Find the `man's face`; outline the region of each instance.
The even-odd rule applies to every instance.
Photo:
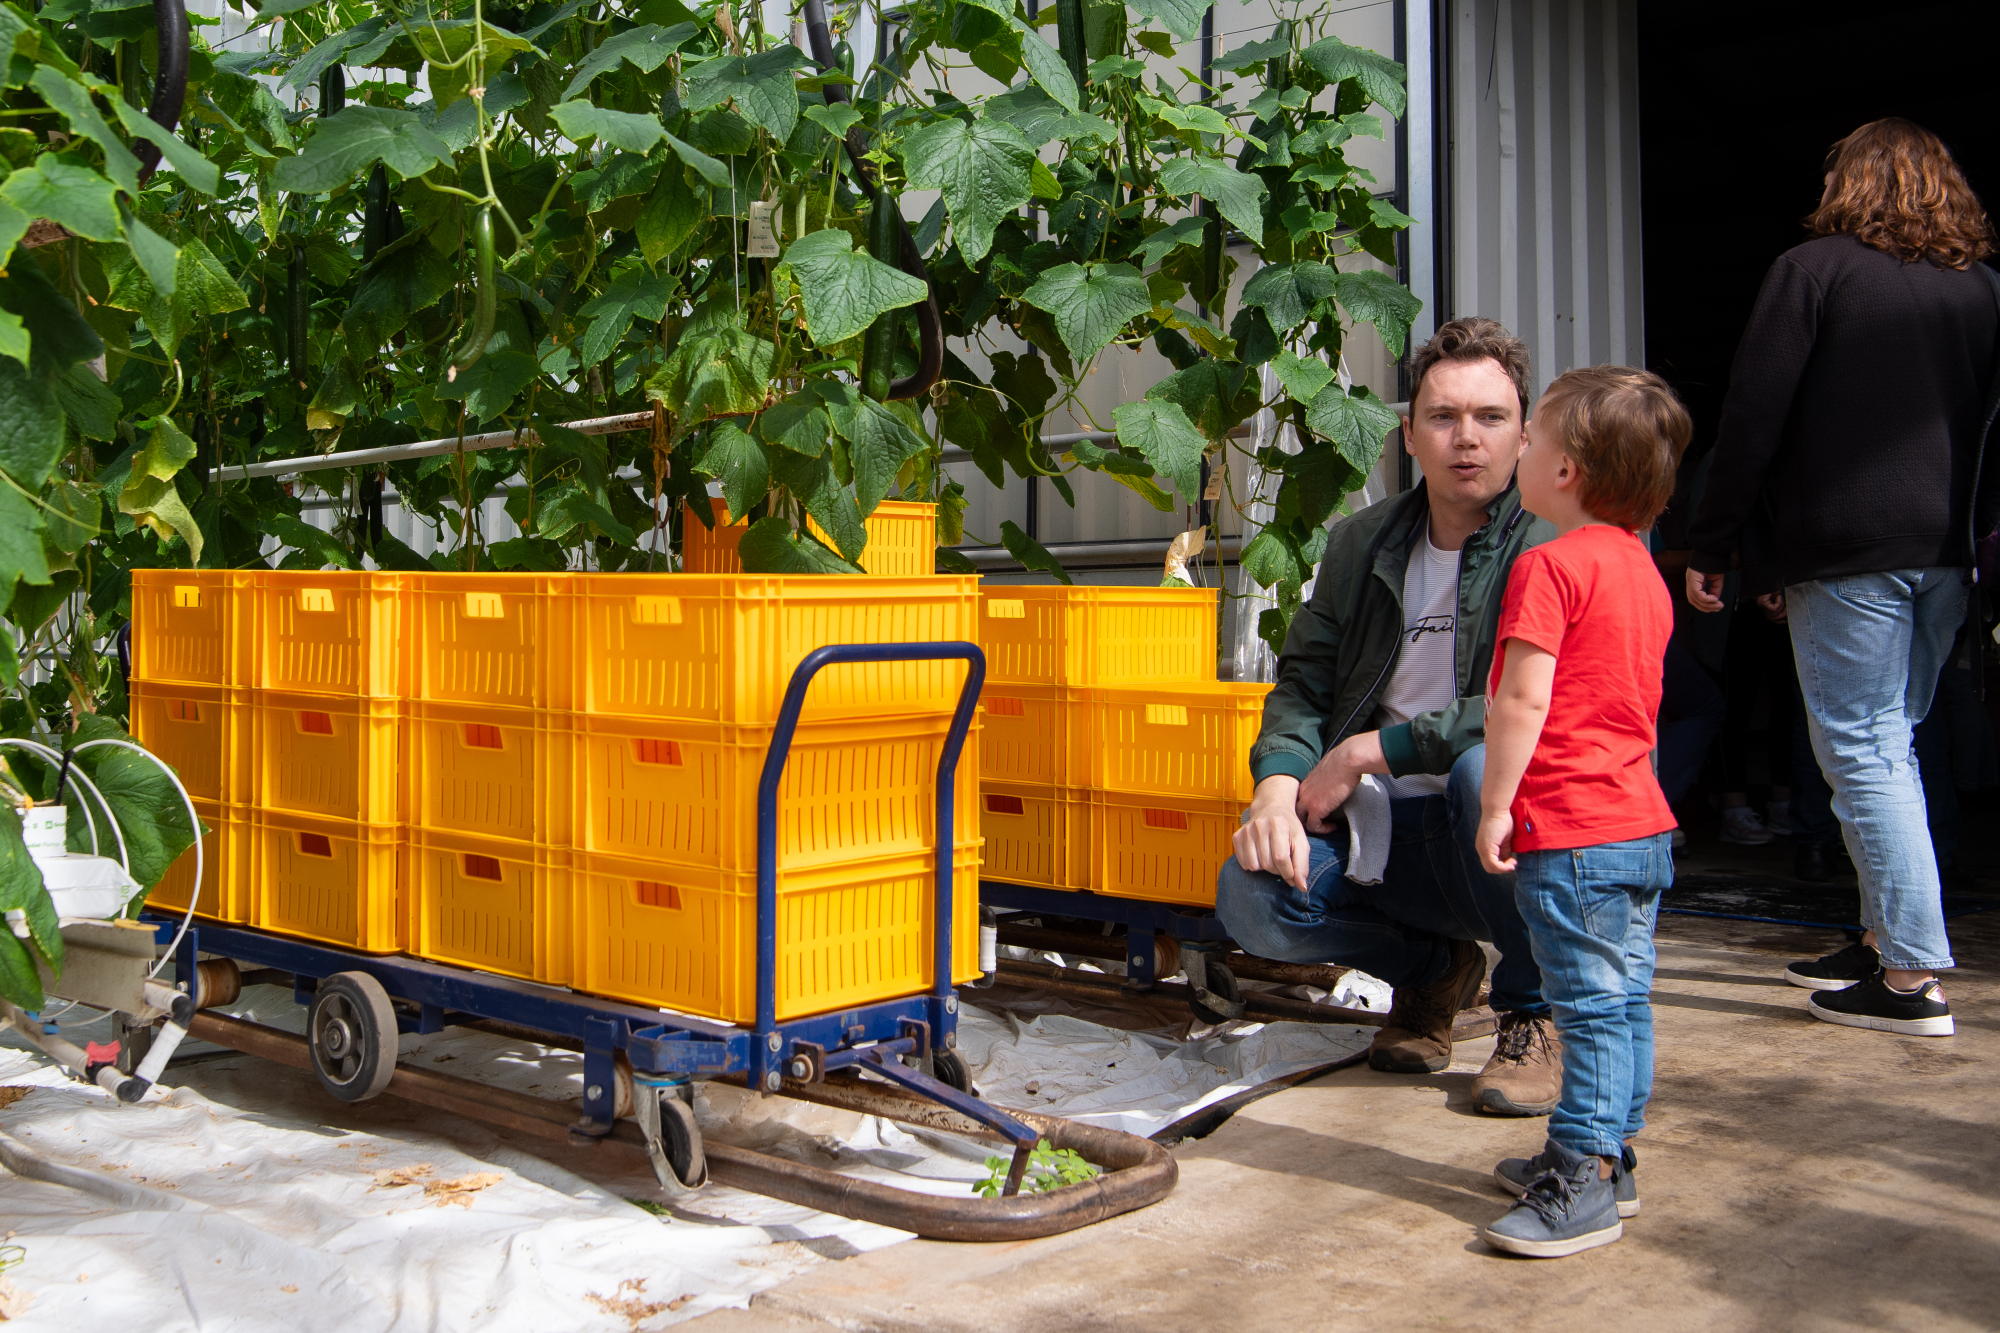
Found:
[[[1404,424],[1406,447],[1425,477],[1433,502],[1484,506],[1505,489],[1527,442],[1514,383],[1497,361],[1487,358],[1476,361],[1441,361],[1427,372]]]

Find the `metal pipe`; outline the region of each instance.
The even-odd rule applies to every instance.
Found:
[[[1146,565],[1162,562],[1171,543],[1166,537],[1107,541],[1047,544],[1046,549],[1064,565],[1094,564],[1104,565],[1117,564]],[[953,549],[983,569],[1002,568],[1020,563],[1002,546],[962,546]],[[1227,559],[1235,559],[1244,544],[1240,536],[1228,535],[1210,543],[1208,549]]]
[[[1177,1163],[1162,1146],[1129,1134],[1029,1112],[1010,1112],[1058,1147],[1075,1151],[1105,1171],[1091,1181],[1050,1192],[996,1200],[944,1197],[903,1190],[713,1141],[703,1142],[712,1182],[856,1219],[907,1230],[932,1239],[993,1242],[1032,1239],[1061,1233],[1157,1202],[1177,1184]],[[391,1095],[559,1143],[571,1143],[574,1107],[410,1066],[399,1066],[385,1091]],[[930,1128],[985,1136],[984,1127],[963,1128],[939,1120],[934,1104],[890,1089],[833,1083],[787,1086],[786,1092],[803,1099],[851,1107]],[[194,1018],[190,1035],[299,1069],[311,1070],[306,1038],[205,1011]],[[644,1136],[631,1120],[618,1120],[605,1140],[644,1152]]]
[[[525,428],[517,432],[510,430],[426,440],[408,444],[223,467],[223,474],[241,479],[292,475],[311,471],[355,467],[460,452],[468,452],[540,442],[534,430]],[[601,435],[652,428],[654,413],[646,411],[562,423],[564,428],[586,435]]]

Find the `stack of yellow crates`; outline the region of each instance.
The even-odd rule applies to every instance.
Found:
[[[980,638],[988,659],[980,769],[984,876],[1004,882],[1195,905],[1213,905],[1215,880],[1251,787],[1247,762],[1269,686],[1216,680],[1217,592],[1198,588],[988,587],[982,595]]]
[[[210,829],[200,915],[368,951],[394,951],[733,1021],[754,1018],[757,787],[784,693],[796,664],[819,645],[976,639],[977,581],[971,577],[209,572],[160,570],[134,574],[133,726],[139,738],[181,773]],[[778,843],[779,1016],[789,1018],[924,990],[932,967],[936,765],[966,669],[959,662],[852,664],[824,670],[809,693],[781,786]],[[977,975],[978,804],[975,731],[959,771],[954,814],[955,979]],[[193,856],[179,861],[150,901],[159,908],[186,908]]]

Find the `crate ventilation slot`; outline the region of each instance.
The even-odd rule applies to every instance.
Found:
[[[498,859],[491,856],[470,853],[462,855],[463,871],[465,877],[499,882],[503,877],[501,865]]]
[[[325,711],[300,711],[299,724],[301,733],[330,736],[334,734],[334,727],[331,715]]]
[[[640,905],[678,910],[682,907],[678,886],[660,882],[636,881],[636,898]]]
[[[473,724],[469,723],[464,725],[464,744],[469,748],[500,750],[504,748],[502,733],[497,726],[489,724]]]

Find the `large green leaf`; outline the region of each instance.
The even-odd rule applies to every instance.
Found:
[[[479,420],[491,420],[504,414],[541,371],[533,354],[517,348],[508,347],[490,350],[475,363],[459,373],[454,380],[438,388],[438,398],[464,400],[469,416]]]
[[[1131,7],[1144,16],[1157,20],[1176,36],[1185,41],[1200,34],[1203,18],[1213,6],[1215,0],[1130,0]]]
[[[132,740],[115,723],[99,714],[79,718],[77,727],[65,738],[69,749],[76,754],[75,766],[86,773],[110,803],[124,837],[132,878],[143,888],[155,887],[175,860],[192,845],[197,834],[186,804],[161,768],[149,758],[118,746],[98,745],[77,751],[77,747],[98,739]],[[78,836],[85,822],[73,802],[69,824],[73,849],[88,848],[87,840]]]
[[[565,136],[579,143],[596,139],[611,147],[634,153],[646,154],[667,135],[657,115],[625,112],[603,108],[581,99],[561,103],[551,110],[550,115]]]
[[[1179,196],[1199,196],[1212,200],[1223,216],[1255,244],[1261,245],[1263,238],[1262,199],[1268,188],[1261,177],[1239,171],[1225,161],[1198,155],[1172,157],[1161,165],[1160,184],[1166,192]]]
[[[703,453],[694,466],[697,472],[720,482],[732,522],[742,518],[753,505],[762,501],[770,488],[771,466],[765,447],[732,421],[723,421],[713,430]]]
[[[1164,378],[1147,391],[1146,397],[1178,404],[1198,431],[1210,440],[1217,443],[1258,408],[1260,399],[1256,377],[1245,373],[1240,366],[1205,356],[1191,365]]]
[[[1338,275],[1329,265],[1316,261],[1302,261],[1297,263],[1266,266],[1254,274],[1244,286],[1242,304],[1263,308],[1275,330],[1288,331],[1303,323],[1321,301],[1335,293]]]
[[[697,333],[687,328],[669,359],[646,382],[647,397],[659,400],[678,419],[677,434],[684,433],[711,417],[748,414],[763,408],[777,361],[777,349],[771,342],[726,326]]]
[[[739,542],[738,555],[745,573],[800,574],[859,574],[864,572],[809,536],[794,533],[783,518],[767,517],[751,525]]]
[[[858,560],[865,548],[867,537],[862,512],[857,508],[853,494],[840,483],[834,472],[831,456],[812,458],[780,450],[772,456],[774,480],[790,491],[820,528],[825,537],[846,561]]]
[[[43,511],[16,487],[0,483],[0,590],[12,587],[16,581],[46,586],[51,580],[43,538]]]
[[[705,202],[707,191],[690,186],[683,171],[671,169],[661,171],[659,181],[645,202],[633,231],[648,263],[657,265],[665,260],[691,236],[706,215]]]
[[[1404,66],[1373,51],[1348,45],[1334,37],[1328,37],[1306,48],[1301,54],[1303,60],[1331,84],[1353,78],[1371,99],[1397,117],[1403,116],[1406,106],[1405,80],[1406,74]]]
[[[1379,460],[1384,437],[1399,424],[1396,413],[1364,387],[1357,386],[1350,392],[1343,392],[1338,384],[1329,384],[1307,407],[1307,425],[1312,431],[1332,441],[1350,464],[1364,473],[1371,471]]]
[[[46,377],[35,375],[12,358],[0,358],[0,469],[30,490],[38,490],[63,453],[63,415],[54,388]]]
[[[1017,127],[1030,145],[1038,149],[1053,140],[1111,142],[1117,138],[1117,130],[1101,117],[1077,112],[1058,103],[1038,86],[1029,83],[1008,93],[993,97],[984,104],[983,116],[1007,121]]]
[[[686,165],[692,168],[711,186],[717,188],[730,188],[732,182],[729,168],[722,161],[699,148],[667,132],[664,138]]]
[[[942,191],[958,248],[968,264],[976,264],[990,250],[994,231],[1004,218],[1027,203],[1031,195],[1031,165],[1036,155],[1018,129],[1003,120],[981,119],[970,125],[953,117],[920,128],[906,138],[901,149],[911,187]]]
[[[596,364],[612,351],[624,336],[635,317],[655,322],[661,319],[674,285],[670,278],[653,275],[644,265],[635,264],[619,273],[603,293],[584,305],[578,313],[579,317],[590,321],[577,347],[577,363],[580,369]]]
[[[132,137],[146,139],[160,148],[165,162],[193,189],[212,197],[219,193],[221,182],[221,169],[189,144],[113,93],[111,103],[123,126]]]
[[[861,251],[856,252],[851,234],[836,227],[808,233],[786,249],[782,265],[789,267],[800,289],[808,331],[817,345],[827,348],[860,334],[882,313],[921,302],[927,296],[927,284]]]
[[[336,189],[379,162],[404,179],[422,176],[434,166],[452,162],[450,146],[413,112],[356,104],[329,118],[324,118],[298,155],[279,161],[271,177],[278,189],[308,194],[325,193]]]
[[[362,365],[409,323],[412,315],[438,302],[455,284],[455,275],[448,260],[419,235],[383,251],[365,272],[354,291],[353,299],[341,322],[350,356]]]
[[[47,103],[65,116],[73,133],[97,143],[105,154],[105,173],[120,188],[133,195],[138,194],[137,159],[104,120],[84,87],[46,65],[36,68],[30,85]],[[120,101],[114,91],[113,102]]]
[[[1370,269],[1339,274],[1335,284],[1335,297],[1354,320],[1373,324],[1392,357],[1401,358],[1409,329],[1423,305],[1422,301],[1389,274]]]
[[[1334,380],[1335,372],[1319,357],[1299,357],[1289,350],[1281,350],[1270,361],[1272,370],[1289,396],[1301,404],[1309,404]]]
[[[833,412],[836,427],[847,441],[853,472],[854,499],[863,517],[869,516],[894,487],[895,481],[904,464],[929,446],[892,406],[860,398],[850,413]]]
[[[621,522],[587,489],[574,479],[565,479],[544,495],[537,495],[534,519],[537,533],[549,539],[576,539],[600,535],[628,545],[637,539],[632,527]]]
[[[1201,461],[1209,442],[1192,424],[1183,409],[1172,401],[1151,399],[1123,404],[1113,411],[1114,422],[1119,445],[1135,449],[1142,454],[1158,473],[1171,479],[1184,502],[1193,503],[1201,493]]]
[[[354,557],[331,533],[289,515],[275,514],[268,519],[267,525],[270,535],[278,539],[283,545],[301,554],[305,568],[318,569],[330,566],[349,569],[358,567]]]
[[[1034,81],[1068,112],[1075,113],[1080,110],[1080,91],[1070,70],[1058,50],[1050,45],[1034,28],[1017,18],[1009,18],[1019,38],[1023,62]]]
[[[198,237],[192,237],[181,247],[176,266],[176,281],[172,303],[176,325],[182,328],[196,328],[199,320],[248,308],[248,298],[224,266]]]
[[[1203,235],[1212,220],[1196,214],[1180,220],[1151,234],[1133,250],[1133,257],[1148,266],[1161,263],[1171,251],[1182,246],[1198,246],[1202,244]]]
[[[14,171],[0,187],[0,197],[31,218],[46,218],[93,242],[117,240],[121,229],[115,201],[116,187],[99,173],[66,154],[44,153],[31,166]]]
[[[802,394],[775,404],[758,417],[758,435],[766,442],[808,457],[818,457],[825,453],[830,443],[832,424],[827,412],[813,399]]]
[[[33,954],[40,954],[58,974],[64,957],[58,921],[39,869],[27,851],[22,835],[20,818],[11,801],[0,803],[0,914],[17,909],[25,915],[31,938],[23,943],[10,929],[0,928],[0,995],[32,1012],[41,1009],[44,1001]]]
[[[1133,318],[1150,310],[1153,304],[1144,278],[1130,265],[1119,263],[1083,265],[1068,263],[1046,269],[1021,298],[1025,303],[1050,313],[1065,347],[1078,362],[1086,361],[1108,344]]]
[[[158,418],[145,445],[134,454],[129,477],[119,497],[119,510],[154,530],[163,539],[178,535],[188,544],[193,561],[199,563],[204,537],[174,486],[173,479],[196,454],[196,444],[168,418]]]
[[[1074,581],[1053,554],[1011,520],[1005,520],[1001,526],[1001,538],[1003,546],[1025,568],[1031,571],[1047,573],[1065,585],[1073,585]]]
[[[732,101],[745,118],[770,132],[781,145],[788,140],[798,119],[799,98],[794,72],[811,63],[796,47],[786,44],[753,54],[719,56],[689,67],[683,105],[690,111],[700,111]]]
[[[605,40],[583,60],[561,94],[564,99],[576,98],[596,77],[626,61],[641,71],[651,73],[699,31],[694,24],[682,22],[666,28],[650,23],[629,29]]]

